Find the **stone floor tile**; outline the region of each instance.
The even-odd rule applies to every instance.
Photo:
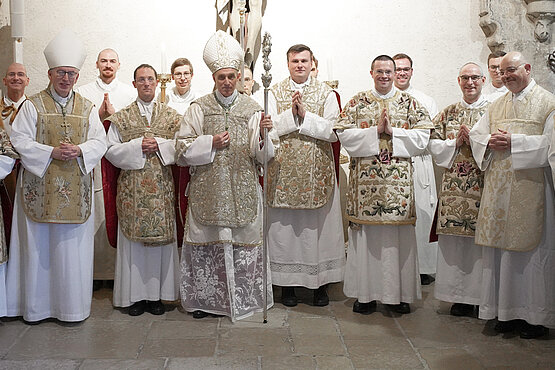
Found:
[[[319,307],[300,303],[294,307],[288,308],[288,313],[289,317],[322,317],[326,316],[330,317],[335,316],[329,305],[324,307]],[[284,306],[280,304],[281,307],[286,307]]]
[[[407,341],[403,338],[389,338],[385,337],[381,339],[349,340],[345,340],[348,353],[355,368],[380,369],[419,369],[424,367],[416,354]]]
[[[285,356],[293,354],[291,339],[287,328],[272,329],[244,328],[233,328],[231,329],[224,329],[220,330],[218,346],[218,355],[223,355],[233,353],[242,353],[246,356],[252,355],[259,356],[273,355],[274,356]]]
[[[369,315],[363,315],[355,313],[350,317],[337,318],[338,323],[341,333],[345,339],[383,338],[386,337],[403,337],[403,335],[396,323],[391,317],[385,317],[379,313],[376,312]]]
[[[290,355],[286,356],[263,356],[261,361],[263,370],[281,370],[285,369],[290,370],[301,370],[316,369],[316,364],[312,356],[300,355]]]
[[[148,339],[171,339],[194,338],[205,338],[207,337],[215,339],[217,335],[217,327],[218,323],[216,321],[204,322],[201,320],[196,320],[192,322],[184,321],[171,321],[167,320],[165,321],[161,321],[153,322],[150,330],[148,333]]]
[[[79,369],[80,370],[163,370],[165,365],[166,359],[131,360],[117,359],[85,359]]]
[[[318,369],[336,370],[335,369],[339,370],[354,369],[353,365],[351,361],[348,357],[344,356],[315,356],[316,364]]]
[[[0,360],[0,370],[74,370],[79,369],[80,361],[76,360],[63,359],[57,360],[50,359],[48,360]]]
[[[319,335],[325,336],[327,335],[331,336],[335,336],[339,334],[336,326],[336,320],[330,317],[304,317],[294,316],[289,318],[288,322],[291,332],[293,336],[298,335],[310,335],[314,336]]]
[[[171,339],[147,339],[139,355],[140,359],[167,357],[210,357],[214,356],[216,347],[216,338],[189,338],[179,339],[173,338]]]
[[[539,354],[531,350],[526,343],[521,343],[524,341],[519,338],[511,338],[488,345],[480,344],[472,344],[465,346],[466,351],[478,360],[486,368],[502,366],[511,366],[521,368],[532,368],[541,369],[543,364],[548,362],[544,354]],[[555,368],[555,363],[551,362],[551,368]]]
[[[346,355],[343,343],[338,335],[330,336],[332,335],[293,335],[292,337],[295,354],[308,355]]]
[[[478,360],[463,349],[459,348],[437,349],[439,348],[426,348],[418,351],[426,362],[431,370],[440,370],[444,369],[455,370],[472,370],[485,369]]]
[[[23,333],[29,329],[29,326],[25,324],[19,320],[11,320],[0,321],[0,358],[7,354],[9,350]]]
[[[151,323],[122,321],[88,320],[82,323],[69,325],[56,322],[46,322],[31,326],[10,350],[7,355],[6,359],[37,359],[60,358],[136,358],[139,347],[145,339]]]
[[[228,319],[221,319],[221,328],[258,328],[263,329],[282,328],[287,326],[286,319],[287,321],[288,312],[286,307],[280,304],[278,304],[267,311],[267,323],[263,323],[263,313],[261,312],[241,320],[234,322]]]
[[[235,370],[257,370],[259,361],[257,357],[223,356],[225,357],[200,357],[178,358],[173,358],[169,359],[166,369],[170,370],[197,369],[208,370],[224,369]]]

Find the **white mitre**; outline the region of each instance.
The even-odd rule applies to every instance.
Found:
[[[244,57],[243,51],[239,43],[230,35],[220,30],[215,33],[208,41],[204,49],[203,56],[204,61],[213,74],[219,70],[225,68],[232,68],[239,71]]]
[[[73,67],[80,70],[86,57],[85,47],[79,38],[69,29],[64,29],[59,32],[55,38],[51,40],[44,50],[44,53],[49,69],[60,67]]]

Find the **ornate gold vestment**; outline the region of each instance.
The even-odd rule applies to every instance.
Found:
[[[16,159],[20,157],[15,151],[13,147],[5,130],[0,128],[0,155],[4,155]],[[8,260],[8,252],[4,227],[3,215],[0,209],[0,265],[4,263]]]
[[[474,159],[469,145],[464,143],[456,151],[455,158],[451,167],[443,171],[441,187],[439,198],[437,232],[439,234],[474,237],[484,180],[484,177]],[[478,122],[487,109],[487,103],[478,109],[465,108],[460,102],[447,107],[434,118],[435,133],[441,140],[456,139],[460,127],[464,124],[470,129]]]
[[[329,200],[334,191],[335,177],[333,154],[331,143],[294,132],[280,137],[280,145],[274,159],[270,162],[268,170],[268,206],[276,208],[305,209],[315,209],[324,206]],[[323,116],[325,100],[332,91],[330,87],[312,78],[310,84],[302,91],[303,101],[306,110],[319,116]],[[294,92],[290,85],[290,77],[273,86],[272,91],[276,99],[278,114],[292,107],[292,96]]]
[[[249,131],[248,120],[261,108],[255,101],[241,94],[228,106],[223,106],[216,98],[214,94],[208,94],[196,100],[193,104],[198,104],[201,108],[204,116],[203,135],[214,135],[225,131],[229,132],[229,146],[216,151],[215,157],[212,163],[191,168],[191,177],[189,183],[189,203],[191,212],[195,220],[201,224],[235,228],[245,226],[253,222],[257,216],[258,196],[257,192],[258,180],[255,161],[251,153],[250,139],[254,133]]]
[[[353,222],[361,224],[414,224],[416,220],[414,204],[413,177],[411,158],[392,157],[393,146],[391,136],[386,134],[380,134],[379,147],[380,151],[379,155],[368,157],[351,157],[350,172],[347,196],[346,213],[348,219]],[[341,113],[336,129],[365,128],[377,125],[384,108],[387,109],[392,127],[411,129],[417,128],[426,129],[433,128],[427,112],[415,99],[406,93],[397,91],[393,97],[386,99],[377,98],[371,91],[359,93],[348,102]]]
[[[24,169],[22,177],[22,190],[23,208],[27,216],[35,222],[48,223],[84,223],[91,214],[92,180],[92,173],[83,174],[76,160],[64,161],[53,158],[43,177],[39,177]],[[75,145],[83,143],[87,140],[89,124],[89,115],[93,104],[77,93],[74,93],[72,111],[67,113],[63,108],[62,113],[58,112],[55,101],[46,89],[29,98],[35,107],[38,113],[36,128],[36,142],[51,146],[59,146],[61,142],[69,142]]]
[[[147,153],[144,167],[139,170],[122,170],[119,176],[117,184],[117,214],[120,228],[127,239],[151,246],[166,245],[175,241],[175,196],[173,179],[170,166],[164,166],[156,153]],[[150,125],[145,117],[141,116],[137,103],[132,104],[109,117],[110,123],[115,124],[124,142],[143,137],[156,137],[168,139],[173,139],[175,134],[178,130],[180,117],[176,111],[164,104],[155,102]]]
[[[540,243],[543,233],[545,202],[544,168],[537,168],[514,170],[510,151],[500,152],[494,151],[488,168],[485,172],[485,184],[478,218],[476,236],[476,244],[516,251],[528,251],[534,249]],[[510,92],[492,103],[488,111],[490,126],[490,133],[498,132],[498,128],[513,134],[542,135],[546,118],[555,108],[555,96],[536,84],[523,100],[513,102]]]

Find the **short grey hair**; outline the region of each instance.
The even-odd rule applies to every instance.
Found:
[[[465,66],[470,65],[474,65],[478,67],[480,71],[480,76],[484,76],[484,74],[483,69],[481,65],[475,62],[471,61],[467,62],[463,65],[460,67],[459,72],[459,77],[460,75],[462,70]]]

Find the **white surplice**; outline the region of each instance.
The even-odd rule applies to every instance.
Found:
[[[22,104],[27,98],[24,94],[16,103],[12,100],[6,95],[2,97],[2,98],[4,102],[5,106],[13,106],[19,110],[20,109]],[[10,123],[11,115],[4,119],[3,120],[0,116],[0,120],[2,120],[4,129],[8,135],[9,137],[11,134],[11,125]]]
[[[170,301],[177,300],[179,296],[178,283],[178,264],[177,241],[162,246],[146,246],[141,242],[132,241],[126,238],[118,225],[118,232],[117,251],[113,297],[113,306],[118,307],[127,307],[141,300],[157,301],[161,299]],[[112,124],[107,134],[108,150],[105,156],[113,165],[124,170],[142,170],[146,162],[146,156],[142,150],[142,143],[143,137],[136,138],[124,143],[116,125]],[[175,139],[167,139],[156,137],[159,149],[157,155],[164,166],[175,164]],[[140,113],[145,116],[150,124],[154,102],[147,103],[137,100]],[[149,106],[150,110],[144,107]]]
[[[489,85],[484,89],[483,95],[488,102],[493,102],[499,98],[504,95],[509,91],[505,85],[500,86],[502,87],[497,88],[491,84],[487,84]]]
[[[511,153],[513,169],[544,168],[545,188],[545,208],[542,240],[537,247],[527,252],[510,251],[491,247],[483,247],[482,297],[480,303],[479,317],[484,320],[497,318],[502,321],[521,319],[532,325],[542,325],[555,329],[555,203],[553,185],[547,158],[552,135],[555,111],[545,120],[543,135],[511,134]],[[486,172],[492,157],[485,154],[490,136],[489,114],[485,114],[471,131],[470,137],[474,157],[480,169]],[[513,96],[513,100],[522,100],[536,84],[533,80],[524,90]]]
[[[167,105],[177,111],[181,115],[183,115],[193,101],[199,96],[196,92],[190,89],[184,94],[180,95],[178,91],[176,86],[174,86],[169,89],[167,89],[166,93]]]
[[[28,321],[36,321],[48,318],[54,318],[64,321],[81,321],[89,317],[92,295],[94,216],[94,197],[91,206],[91,216],[82,224],[37,223],[27,217],[22,207],[21,172],[18,181],[12,224],[9,261],[6,272],[7,308],[7,316],[21,316]],[[13,124],[11,140],[14,147],[20,155],[23,168],[38,176],[43,176],[51,162],[52,147],[35,141],[36,133],[37,112],[31,101],[25,101]],[[99,162],[106,150],[106,140],[104,130],[99,118],[97,109],[93,107],[89,116],[89,128],[86,142],[79,145],[83,154],[76,160],[83,174],[88,174]],[[61,98],[51,89],[52,94],[59,103],[65,104],[68,99]]]
[[[412,158],[413,165],[415,206],[417,218],[415,226],[415,230],[417,242],[417,249],[420,274],[432,274],[436,273],[436,267],[438,248],[438,242],[429,242],[431,228],[437,203],[437,195],[435,177],[433,163],[431,154],[426,150],[425,152]],[[438,109],[435,100],[421,91],[409,86],[404,92],[408,93],[424,106],[432,120],[437,115]]]
[[[94,190],[95,204],[95,239],[94,243],[95,247],[94,252],[94,279],[101,280],[110,280],[114,279],[114,274],[116,255],[116,250],[109,244],[106,227],[102,177],[102,173],[100,164],[94,169],[94,176],[95,186]],[[117,78],[107,85],[98,76],[94,81],[77,88],[77,92],[87,99],[94,103],[98,109],[104,100],[104,94],[108,93],[109,99],[116,112],[127,106],[133,102],[137,95],[136,89],[129,85],[122,83]]]
[[[254,222],[244,227],[233,228],[231,227],[203,225],[195,220],[190,209],[188,209],[181,258],[181,304],[186,311],[191,312],[198,310],[214,314],[229,316],[233,322],[263,310],[263,290],[262,201],[262,190],[258,185],[258,210]],[[192,104],[185,114],[177,137],[198,136],[184,154],[177,158],[177,163],[184,166],[197,166],[213,163],[217,149],[212,148],[212,136],[203,134],[204,116],[199,104]],[[259,142],[259,124],[262,113],[256,112],[247,123],[250,134],[251,155],[258,163],[263,163],[263,147]],[[268,268],[267,291],[267,308],[273,307],[273,298],[270,273]],[[273,158],[274,152],[272,140],[263,140],[268,147],[269,158]],[[226,99],[217,92],[217,97],[227,105],[237,92]],[[206,201],[219,201],[211,199]]]
[[[439,240],[439,248],[437,258],[437,270],[434,291],[434,297],[442,301],[475,305],[480,304],[482,275],[482,253],[483,247],[474,244],[474,237],[467,237],[443,234],[438,236]],[[456,145],[456,139],[430,139],[429,150],[435,159],[436,165],[442,168],[451,168],[457,152]],[[481,95],[476,102],[469,104],[462,99],[461,103],[464,108],[479,109],[489,102]]]
[[[323,285],[343,280],[345,261],[345,252],[339,189],[335,180],[333,193],[329,200],[323,207],[307,210],[268,207],[269,241],[269,251],[273,284],[280,286],[302,286],[312,289],[316,289]],[[273,121],[276,133],[281,136],[294,132],[323,141],[332,142],[338,141],[333,129],[339,110],[336,95],[330,91],[324,104],[324,111],[322,117],[307,111],[305,117],[298,126],[295,122],[291,107],[277,115],[277,104],[273,93],[268,94],[268,108]],[[305,84],[297,84],[291,81],[291,89],[303,92],[303,86],[311,83],[309,78]]]
[[[402,302],[411,303],[421,298],[421,292],[417,253],[415,229],[414,225],[358,225],[349,229],[349,245],[347,253],[347,265],[345,271],[344,292],[346,296],[356,298],[362,303],[378,300],[385,304],[398,304]],[[358,129],[349,129],[337,132],[340,141],[351,157],[367,157],[379,154],[379,137],[376,126]],[[410,158],[419,155],[425,151],[429,140],[429,130],[417,129],[403,129],[394,127],[392,137],[393,150],[392,157]],[[373,90],[373,94],[382,99],[391,98],[397,91],[393,88],[387,95],[382,95]]]
[[[6,287],[5,281],[6,277],[6,269],[7,263],[2,263],[0,266],[0,317],[6,316],[7,312]],[[0,155],[0,179],[4,179],[12,170],[15,163],[15,159],[2,155]],[[4,227],[4,225],[0,225],[0,227]]]

